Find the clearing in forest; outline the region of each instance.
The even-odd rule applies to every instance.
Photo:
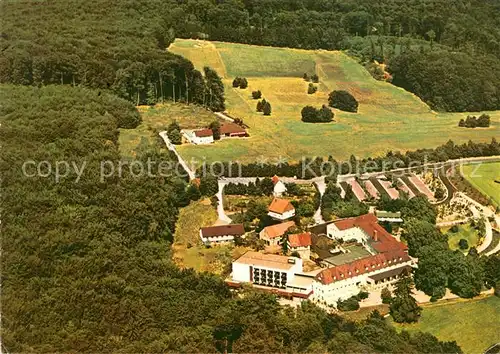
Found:
[[[278,159],[298,160],[303,156],[325,156],[332,155],[337,159],[346,159],[352,154],[360,157],[377,156],[391,150],[411,150],[425,147],[433,148],[451,139],[457,143],[463,143],[469,140],[486,142],[499,135],[500,111],[490,112],[492,124],[490,128],[467,129],[458,127],[459,120],[466,117],[467,113],[435,113],[416,96],[389,83],[377,81],[356,61],[340,51],[306,50],[267,47],[239,44],[178,39],[168,48],[172,52],[185,56],[201,71],[206,64],[212,67],[222,76],[225,85],[227,111],[233,116],[242,118],[249,127],[250,139],[229,139],[206,146],[182,145],[178,150],[187,159],[215,161],[228,160],[247,162],[262,161],[264,157],[272,162]],[[359,113],[342,112],[335,109],[335,122],[319,124],[301,122],[301,109],[308,104],[317,107],[328,103],[328,93],[336,88],[350,91],[359,100]],[[253,100],[250,93],[259,89],[272,106],[272,116],[264,116],[256,111],[257,100]],[[311,95],[307,94],[308,83],[302,77],[304,73],[311,75],[316,73],[319,77],[318,91]],[[232,81],[237,76],[246,77],[249,85],[247,89],[232,88]]]

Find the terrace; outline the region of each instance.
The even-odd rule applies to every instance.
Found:
[[[417,176],[413,175],[408,177],[409,181],[417,188],[420,193],[426,195],[430,200],[434,200],[434,195],[430,189],[417,177]]]
[[[399,193],[397,189],[393,187],[392,188],[392,183],[389,181],[381,179],[378,179],[378,180],[384,189],[391,199],[395,199],[399,198]]]

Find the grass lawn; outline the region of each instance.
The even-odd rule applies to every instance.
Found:
[[[464,177],[477,189],[483,194],[491,199],[492,203],[498,206],[500,206],[500,163],[495,163],[471,164],[462,166],[462,172]],[[499,181],[497,184],[495,180]]]
[[[469,248],[461,251],[466,252],[471,247],[477,246],[479,242],[479,236],[477,230],[476,230],[468,224],[463,225],[458,225],[458,232],[454,233],[450,231],[450,228],[442,229],[442,232],[447,233],[448,237],[448,244],[451,250],[459,250],[459,240],[464,239],[468,241]]]
[[[120,129],[119,142],[121,154],[126,157],[134,157],[140,147],[153,143],[156,138],[156,131],[161,131],[166,129],[169,124],[176,120],[183,129],[189,129],[205,127],[213,121],[219,119],[214,114],[201,107],[190,105],[167,103],[158,105],[153,107],[147,106],[141,106],[137,108],[141,114],[143,121],[136,129]]]
[[[199,70],[206,64],[212,67],[222,76],[225,85],[227,111],[233,116],[242,118],[249,127],[250,138],[243,140],[224,140],[208,146],[181,145],[178,151],[187,159],[215,161],[228,160],[250,162],[265,158],[272,162],[280,158],[296,161],[303,156],[333,156],[338,159],[346,159],[352,154],[362,157],[379,155],[391,150],[404,150],[438,146],[451,139],[457,143],[472,141],[490,141],[492,137],[500,135],[500,111],[490,112],[492,124],[490,128],[474,129],[458,128],[458,121],[468,113],[436,113],[414,95],[390,84],[373,79],[367,71],[353,59],[338,51],[310,51],[295,49],[265,47],[226,43],[178,39],[170,46],[169,51],[188,57]],[[335,110],[335,122],[322,124],[302,123],[300,112],[305,105],[320,106],[327,103],[328,93],[335,89],[346,89],[356,96],[360,104],[359,113],[348,113]],[[251,98],[252,90],[262,90],[263,96],[272,104],[272,115],[268,118],[254,111],[257,101]],[[318,92],[312,95],[307,94],[308,83],[302,79],[303,72],[319,74]],[[231,83],[235,76],[245,76],[250,86],[244,90],[232,88]]]
[[[492,296],[483,299],[445,303],[441,303],[425,305],[420,321],[417,324],[405,325],[394,324],[399,329],[404,329],[410,331],[416,331],[418,330],[431,333],[441,340],[446,341],[455,340],[461,347],[465,353],[481,353],[491,345],[500,341],[500,298]]]
[[[173,259],[176,264],[182,268],[192,268],[200,272],[207,271],[216,274],[225,274],[230,270],[230,266],[233,259],[237,258],[248,250],[243,247],[235,247],[231,245],[215,246],[211,248],[206,248],[201,242],[199,235],[199,228],[206,226],[212,226],[217,219],[217,214],[215,209],[211,206],[209,200],[192,202],[189,206],[181,209],[176,226],[176,231],[174,235],[173,255]]]

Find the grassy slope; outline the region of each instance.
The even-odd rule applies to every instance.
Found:
[[[432,333],[441,340],[455,340],[461,346],[465,353],[481,353],[491,345],[500,341],[500,298],[496,297],[489,297],[484,299],[461,302],[447,303],[441,303],[425,306],[420,320],[417,324],[407,325],[401,325],[395,324],[397,328],[409,330],[418,330]]]
[[[467,113],[435,113],[414,95],[387,83],[376,81],[359,64],[341,52],[317,51],[263,47],[238,44],[189,40],[176,40],[168,50],[191,59],[199,70],[206,64],[212,67],[225,79],[227,112],[243,119],[250,127],[251,138],[244,140],[227,140],[208,146],[182,146],[178,149],[184,157],[201,159],[205,157],[210,161],[225,160],[255,161],[263,156],[272,160],[282,157],[295,161],[305,155],[334,156],[339,159],[349,157],[351,153],[360,156],[373,156],[391,150],[404,150],[437,146],[452,138],[455,142],[478,141],[488,141],[500,131],[500,111],[491,113],[493,125],[487,129],[466,129],[457,127],[459,119],[465,117]],[[346,89],[354,93],[360,103],[360,109],[358,114],[335,111],[335,123],[323,124],[307,124],[300,121],[300,112],[304,105],[320,106],[327,103],[328,93],[334,89]],[[261,90],[265,98],[271,102],[273,110],[272,117],[265,117],[255,112],[256,100],[251,99],[252,90]],[[313,95],[307,95],[307,83],[301,79],[304,72],[315,72],[320,76],[319,91]],[[246,76],[250,86],[245,90],[231,88],[232,79],[236,76]]]
[[[495,179],[500,181],[500,163],[486,163],[488,164],[474,165],[463,165],[463,175],[475,188],[488,197],[491,197],[494,203],[498,206],[500,205],[500,183],[495,183]]]
[[[155,107],[143,106],[138,107],[144,121],[136,129],[120,129],[119,142],[121,154],[126,157],[135,156],[137,150],[140,146],[152,143],[154,136],[153,130],[161,131],[166,129],[169,124],[176,120],[183,129],[188,129],[204,127],[214,120],[218,119],[214,114],[200,107],[192,105],[166,103]]]

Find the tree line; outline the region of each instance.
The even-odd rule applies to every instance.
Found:
[[[332,155],[325,159],[321,157],[311,158],[304,158],[301,162],[291,163],[256,163],[242,164],[234,162],[226,162],[211,166],[205,162],[195,171],[199,175],[211,174],[228,177],[271,177],[275,175],[286,177],[297,177],[303,179],[309,179],[324,175],[336,180],[337,174],[341,174],[377,172],[384,170],[388,171],[395,168],[416,167],[415,163],[425,163],[444,162],[450,159],[500,155],[500,144],[493,137],[490,143],[476,143],[471,141],[458,145],[450,140],[446,143],[434,149],[420,149],[403,153],[399,151],[390,151],[383,156],[358,159],[353,155],[346,161],[336,161]]]
[[[73,0],[68,2],[55,1],[49,4],[29,6],[26,2],[11,1],[5,4],[4,24],[0,38],[2,50],[0,61],[0,83],[37,86],[54,84],[87,87],[111,92],[136,104],[153,104],[168,100],[199,104],[216,111],[224,110],[223,86],[216,72],[210,68],[205,68],[203,73],[196,70],[190,61],[180,56],[164,51],[174,39],[174,30],[163,26],[158,13],[153,15],[153,11],[159,11],[159,3],[149,5],[144,2],[137,2],[137,12],[126,11],[126,1],[90,1],[83,4]],[[141,20],[141,16],[153,16],[151,21]],[[36,31],[32,29],[30,23],[39,23]]]

